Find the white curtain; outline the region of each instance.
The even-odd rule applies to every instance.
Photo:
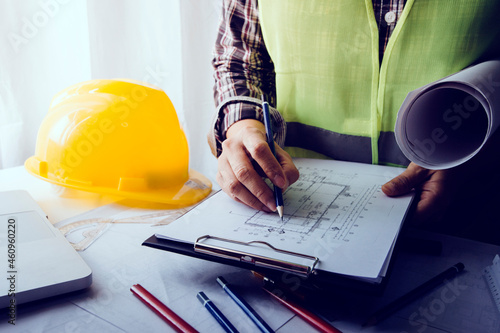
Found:
[[[106,78],[128,78],[149,82],[162,88],[172,100],[189,142],[190,152],[190,167],[200,171],[213,180],[216,172],[216,159],[210,154],[206,139],[214,109],[211,60],[220,10],[220,0],[1,0],[0,5],[0,35],[4,37],[0,41],[0,169],[21,165],[34,151],[38,127],[46,114],[52,97],[59,91],[75,83],[91,79]]]

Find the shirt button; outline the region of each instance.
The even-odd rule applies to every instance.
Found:
[[[396,14],[394,12],[390,11],[391,12],[387,12],[384,17],[385,21],[389,24],[390,24],[394,22],[395,22],[396,18]]]

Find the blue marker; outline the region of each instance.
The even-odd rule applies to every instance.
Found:
[[[198,299],[203,305],[212,315],[219,323],[227,333],[238,333],[238,331],[232,324],[215,305],[205,294],[204,292],[200,292],[196,295]]]

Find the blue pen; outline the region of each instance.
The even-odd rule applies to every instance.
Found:
[[[276,154],[275,150],[274,141],[273,129],[270,117],[269,104],[265,100],[264,95],[262,95],[262,104],[264,120],[264,124],[265,126],[268,145],[276,159]],[[283,219],[283,215],[284,209],[282,191],[279,187],[274,185],[274,194],[278,213],[282,221]]]
[[[216,279],[219,284],[225,291],[242,309],[258,327],[262,332],[267,333],[272,333],[274,332],[269,326],[257,313],[245,300],[238,295],[232,290],[227,282],[223,277],[220,276]]]
[[[203,305],[212,315],[219,323],[227,333],[238,333],[238,331],[232,324],[215,305],[205,294],[204,292],[200,292],[196,295],[198,299]]]

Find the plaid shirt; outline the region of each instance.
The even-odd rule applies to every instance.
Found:
[[[263,94],[272,107],[276,104],[276,95],[274,66],[265,46],[262,35],[258,15],[257,0],[224,0],[222,13],[213,61],[215,82],[214,96],[217,109],[212,130],[209,134],[209,143],[215,156],[219,156],[222,150],[221,143],[225,138],[227,129],[235,122],[242,119],[256,119],[263,121],[260,99]],[[373,0],[374,13],[379,30],[379,51],[381,60],[390,36],[403,10],[406,0]],[[271,107],[271,115],[274,125],[276,142],[283,147],[285,138],[285,121],[275,109]]]

